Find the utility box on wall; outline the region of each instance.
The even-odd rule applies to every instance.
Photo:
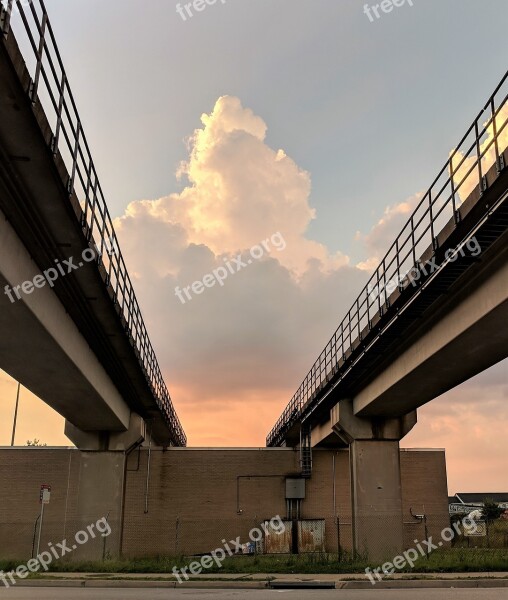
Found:
[[[305,499],[305,479],[299,478],[286,478],[286,500],[295,499]]]

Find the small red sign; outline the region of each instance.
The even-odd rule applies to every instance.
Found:
[[[48,503],[49,501],[49,497],[51,490],[51,486],[46,484],[42,484],[40,490],[40,503]]]

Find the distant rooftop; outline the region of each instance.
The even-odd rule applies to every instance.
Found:
[[[482,504],[486,498],[491,499],[496,502],[508,502],[508,492],[483,492],[479,493],[457,493],[453,496],[449,497],[449,503],[477,504]]]

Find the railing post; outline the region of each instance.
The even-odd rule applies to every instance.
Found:
[[[94,174],[94,183],[92,200],[91,209],[90,226],[89,235],[89,241],[93,236],[93,232],[96,219],[95,215],[97,200],[97,196],[98,180],[97,175],[94,168],[93,172]]]
[[[395,246],[396,253],[397,275],[397,288],[400,294],[403,290],[402,282],[400,274],[401,270],[400,257],[399,236],[398,238],[397,236]]]
[[[383,276],[383,291],[384,303],[383,310],[384,308],[388,309],[390,305],[389,300],[387,293],[387,280],[386,275],[387,277],[386,266],[386,260],[384,257],[382,262]]]
[[[361,326],[360,319],[360,309],[359,298],[358,296],[356,302],[357,320],[357,324],[358,338],[361,343],[362,340]]]
[[[429,209],[430,227],[431,233],[432,247],[434,251],[437,249],[437,241],[435,237],[434,221],[433,212],[432,189],[433,188],[431,188],[428,193],[429,199]]]
[[[71,194],[74,188],[74,184],[77,166],[78,155],[79,149],[79,142],[81,130],[81,124],[79,120],[77,124],[75,143],[72,159],[72,170],[71,175],[68,182],[68,193]]]
[[[383,314],[383,308],[381,300],[381,289],[380,284],[381,286],[379,272],[380,267],[378,267],[376,271],[377,283],[376,281],[377,286],[376,291],[377,289],[377,295],[378,311],[380,316],[384,315]]]
[[[504,155],[500,154],[499,147],[498,133],[497,129],[496,114],[494,99],[493,96],[490,102],[492,120],[494,143],[496,159],[496,169],[499,174],[505,167],[504,160]]]
[[[84,211],[82,215],[82,226],[85,232],[88,241],[88,216],[90,201],[90,196],[91,178],[92,164],[90,156],[89,158],[89,164],[86,170],[86,178],[85,201],[85,207]]]
[[[478,124],[478,118],[475,122],[475,126],[476,150],[478,169],[480,194],[482,195],[486,190],[486,179],[483,175],[483,171],[481,161],[481,157],[480,138]]]
[[[35,104],[37,99],[37,95],[41,71],[42,69],[42,60],[44,52],[45,40],[45,36],[46,28],[48,20],[48,16],[46,10],[44,9],[41,26],[40,27],[40,34],[38,50],[36,56],[37,60],[36,69],[33,82],[31,83],[29,96],[32,103]]]
[[[410,222],[411,234],[411,241],[412,249],[411,247],[412,255],[412,260],[413,264],[416,268],[417,265],[416,252],[415,233],[414,222],[414,217],[412,214]]]
[[[372,325],[370,317],[370,296],[368,288],[366,288],[366,294],[367,312],[367,316],[368,328],[369,332],[372,328]]]
[[[456,194],[454,178],[455,173],[453,165],[453,158],[455,155],[455,150],[449,160],[450,179],[451,189],[452,206],[453,212],[454,221],[457,226],[460,220],[460,213],[457,209],[456,204]]]
[[[56,126],[55,129],[55,133],[52,140],[52,151],[55,156],[58,154],[59,139],[62,122],[62,115],[64,103],[64,98],[66,83],[66,77],[65,72],[63,72],[59,91],[60,92],[58,109]]]

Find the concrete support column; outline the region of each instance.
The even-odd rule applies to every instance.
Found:
[[[416,411],[400,418],[388,419],[381,418],[367,419],[354,416],[352,400],[344,399],[331,410],[333,429],[342,440],[349,445],[353,531],[353,549],[357,554],[366,555],[369,559],[380,562],[391,559],[403,550],[403,516],[401,487],[399,442],[417,422]]]
[[[135,447],[142,444],[148,436],[146,423],[140,416],[131,411],[129,422],[129,428],[123,432],[93,431],[83,431],[68,421],[65,422],[65,434],[74,444],[79,449],[85,451],[128,451]]]
[[[104,556],[118,558],[121,553],[121,548],[123,521],[125,474],[127,453],[143,443],[147,439],[146,424],[142,418],[135,413],[131,413],[128,430],[121,432],[109,432],[83,431],[66,420],[65,433],[79,450],[79,482],[76,502],[70,522],[66,526],[66,530],[73,533],[80,530],[87,531],[89,526],[99,525],[99,532],[95,537],[91,536],[85,544],[78,546],[72,556],[77,559],[99,560]]]
[[[381,561],[392,558],[402,551],[403,533],[403,522],[399,454],[399,445],[398,441],[354,440],[350,445],[350,456],[351,488],[353,523],[353,542],[355,552],[373,559]]]
[[[88,538],[86,542],[77,546],[72,555],[72,560],[101,560],[105,558],[119,558],[121,553],[126,456],[125,452],[79,452],[79,481],[75,505],[71,511],[71,515],[66,524],[66,534],[72,540],[78,531],[88,532]]]

